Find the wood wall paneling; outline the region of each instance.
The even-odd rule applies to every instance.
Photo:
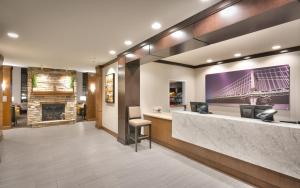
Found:
[[[151,130],[152,140],[157,143],[171,149],[199,162],[233,176],[244,181],[259,187],[264,187],[269,188],[280,187],[293,188],[300,187],[300,180],[265,168],[239,160],[223,154],[219,153],[191,144],[185,142],[180,140],[174,139],[172,136],[172,121],[148,116],[144,115],[145,119],[152,121],[152,126]],[[148,130],[145,130],[145,133],[148,134]]]
[[[204,19],[194,24],[193,34],[195,38],[210,43],[214,43],[222,41],[267,28],[300,18],[300,3],[296,1],[290,0],[267,0],[263,1],[259,0],[244,0],[235,4],[228,8],[211,15]]]
[[[96,127],[98,128],[102,128],[102,99],[103,91],[102,74],[103,74],[102,71],[103,71],[102,67],[96,67],[96,75],[95,82],[96,86],[95,97],[96,108],[95,106],[96,112]]]
[[[5,85],[5,89],[2,94],[4,99],[5,97],[6,99],[6,101],[2,101],[2,109],[3,119],[2,121],[3,125],[3,129],[7,129],[11,128],[11,90],[12,72],[12,67],[10,66],[4,66],[2,67],[3,73],[2,71],[3,77],[2,83],[6,84]]]
[[[118,61],[118,141],[123,144],[128,144],[127,134],[128,126],[128,107],[131,106],[139,106],[140,104],[140,61],[138,60],[127,63],[126,64],[127,61],[125,57],[121,57]]]
[[[3,109],[2,98],[2,87],[0,87],[0,141],[2,140],[3,136],[2,130],[3,128],[3,112],[2,107]],[[0,53],[0,84],[1,82],[2,84],[3,72],[2,65],[3,59],[1,57],[2,57]]]
[[[89,121],[96,120],[96,89],[93,93],[91,90],[91,85],[97,86],[96,85],[96,74],[89,73],[88,76],[88,85],[87,98],[87,102],[86,107],[87,105],[86,114],[86,119]]]

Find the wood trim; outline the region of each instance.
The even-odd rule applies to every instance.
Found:
[[[2,123],[3,129],[11,128],[11,103],[12,103],[11,99],[12,93],[11,95],[12,71],[12,67],[10,66],[2,66],[3,75],[2,79],[3,79],[2,81],[6,83],[6,89],[2,92],[2,96],[6,96],[7,97],[7,101],[5,102],[2,101],[2,109],[3,119]]]
[[[102,94],[103,87],[102,78],[103,80],[102,76],[103,72],[102,74],[103,68],[101,67],[96,67],[96,75],[95,86],[96,84],[95,98],[96,108],[95,106],[96,112],[96,128],[101,128],[102,126],[102,100],[103,92]]]
[[[32,91],[31,94],[33,96],[58,96],[56,95],[61,96],[73,96],[75,95],[73,90],[73,92],[66,92],[50,91]]]
[[[176,139],[172,137],[172,121],[148,116],[144,115],[145,119],[152,121],[152,140],[157,143],[186,156],[203,164],[225,173],[246,182],[259,187],[268,187],[272,188],[277,187],[300,187],[300,180],[256,165],[231,157],[208,149],[201,147]],[[148,133],[146,129],[145,131],[146,135]]]
[[[186,64],[178,63],[170,61],[162,60],[158,60],[154,62],[164,64],[170,65],[179,66],[187,68],[195,68],[195,66]]]
[[[105,131],[109,134],[116,138],[118,138],[118,134],[110,130],[103,126],[99,129],[101,129]]]
[[[94,120],[96,117],[96,89],[93,93],[91,90],[91,84],[95,84],[95,88],[96,86],[96,74],[88,73],[87,90],[86,110],[86,116],[87,120]]]

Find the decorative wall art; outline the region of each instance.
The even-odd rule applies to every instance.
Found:
[[[288,110],[290,101],[290,69],[289,65],[280,65],[282,66],[277,66],[253,69],[244,70],[229,72],[213,74],[206,75],[205,81],[206,87],[206,102],[213,104],[241,104],[264,105],[272,105],[276,109],[283,109]]]
[[[107,74],[105,77],[105,99],[106,103],[114,103],[115,92],[115,88],[114,84],[115,80],[115,74],[113,73],[111,74]]]

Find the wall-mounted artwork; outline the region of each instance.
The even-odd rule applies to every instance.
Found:
[[[290,101],[290,69],[289,65],[280,65],[282,66],[277,66],[253,69],[244,70],[229,72],[213,74],[206,75],[205,83],[206,85],[206,102],[213,104],[220,104],[224,105],[234,104],[236,105],[241,104],[264,105],[272,105],[276,109],[284,109],[288,110]]]
[[[105,99],[106,103],[114,103],[115,91],[114,83],[115,81],[115,74],[113,73],[111,74],[109,74],[105,76]]]
[[[34,73],[31,78],[32,86],[32,91],[35,92],[57,92],[68,93],[66,92],[73,93],[74,91],[74,86],[75,78],[74,76],[64,75],[60,75],[45,73]]]

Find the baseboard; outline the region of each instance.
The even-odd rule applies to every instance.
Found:
[[[118,134],[102,126],[102,127],[99,128],[102,129],[111,135],[116,138],[118,138]]]

